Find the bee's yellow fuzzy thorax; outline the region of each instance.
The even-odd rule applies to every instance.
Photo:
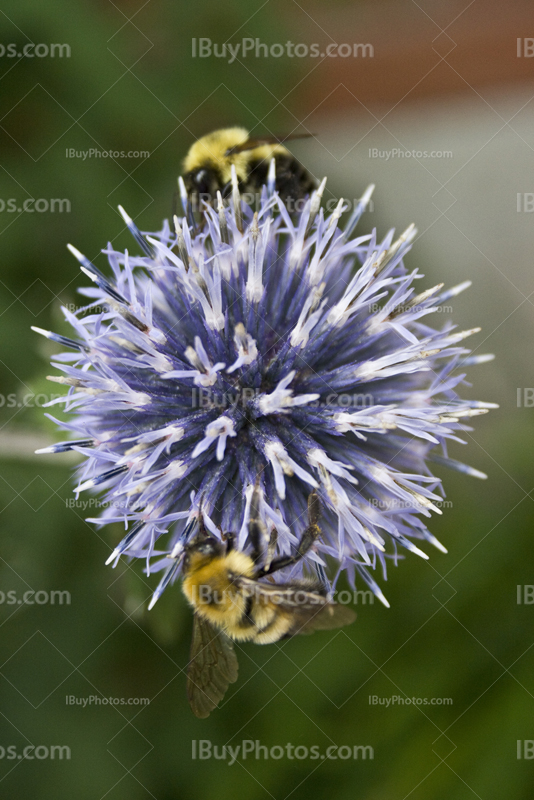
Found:
[[[243,576],[251,579],[254,574],[254,564],[251,558],[238,550],[231,552],[227,555],[207,560],[201,558],[192,560],[182,584],[182,589],[188,601],[197,613],[219,627],[223,627],[227,623],[232,624],[240,619],[244,611],[245,601],[237,587],[232,582],[232,576]]]
[[[193,144],[183,162],[183,169],[185,173],[196,170],[202,167],[215,169],[219,173],[222,182],[227,184],[231,179],[231,165],[235,166],[238,179],[245,181],[247,177],[247,166],[251,159],[251,154],[257,160],[269,159],[278,154],[288,152],[282,145],[263,145],[250,150],[228,156],[226,154],[229,149],[247,141],[249,133],[245,128],[234,127],[215,131],[203,137]]]

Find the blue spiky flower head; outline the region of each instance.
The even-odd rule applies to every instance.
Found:
[[[313,489],[320,495],[322,535],[315,547],[290,573],[314,570],[332,587],[343,570],[352,585],[361,579],[387,604],[372,572],[403,549],[427,558],[421,547],[428,543],[444,549],[426,527],[425,518],[440,512],[441,482],[430,471],[434,462],[480,477],[485,475],[447,457],[447,439],[457,439],[468,418],[487,411],[491,404],[461,400],[455,391],[465,378],[464,367],[490,358],[468,355],[462,340],[479,329],[460,332],[436,313],[469,282],[444,292],[442,284],[417,293],[413,284],[424,276],[403,264],[416,232],[412,226],[395,241],[392,231],[380,242],[374,233],[354,237],[355,228],[371,197],[371,186],[342,228],[343,200],[329,216],[320,206],[324,182],[293,216],[275,191],[273,168],[257,213],[239,197],[236,183],[230,206],[204,207],[202,226],[196,227],[184,196],[184,216],[155,234],[141,234],[129,216],[120,210],[135,240],[135,254],[106,249],[113,277],[107,277],[73,247],[69,248],[95,286],[81,290],[91,303],[76,314],[62,309],[76,336],[72,339],[39,330],[70,350],[55,357],[53,365],[63,374],[52,379],[70,387],[63,401],[71,421],[58,423],[71,432],[72,439],[45,449],[56,453],[72,448],[85,456],[75,493],[104,490],[102,515],[94,523],[122,522],[127,532],[107,561],[115,565],[121,557],[144,559],[147,573],[165,569],[152,602],[180,575],[180,555],[200,516],[214,537],[233,530],[241,550],[248,548],[248,524],[254,487],[259,485],[259,513],[267,536],[276,527],[278,554],[292,553],[306,524],[307,498]],[[289,571],[283,569],[276,579],[287,580]]]

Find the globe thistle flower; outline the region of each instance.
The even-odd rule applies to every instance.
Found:
[[[343,200],[329,216],[320,206],[324,183],[307,199],[300,213],[292,215],[276,193],[272,168],[257,213],[239,197],[236,181],[231,206],[204,207],[202,228],[196,228],[183,190],[184,217],[154,234],[142,234],[124,211],[120,211],[135,241],[136,254],[105,249],[113,276],[108,278],[75,248],[68,246],[95,287],[80,290],[91,302],[77,313],[62,309],[74,332],[74,339],[35,329],[70,350],[55,357],[53,364],[62,375],[50,379],[71,387],[60,399],[71,421],[54,420],[74,437],[38,452],[76,451],[85,456],[75,493],[104,489],[103,510],[95,525],[120,521],[127,531],[106,562],[115,566],[122,556],[144,560],[147,574],[165,569],[150,605],[180,574],[180,557],[200,518],[214,537],[233,530],[241,550],[248,547],[248,524],[254,487],[259,486],[259,513],[267,536],[276,528],[278,554],[291,554],[307,522],[307,498],[314,489],[320,496],[322,537],[303,561],[291,568],[291,578],[312,570],[332,589],[343,571],[352,585],[361,580],[387,605],[372,572],[405,550],[426,558],[425,543],[446,551],[425,525],[432,512],[441,514],[442,482],[431,473],[432,464],[441,464],[482,479],[484,474],[448,457],[447,440],[458,440],[470,417],[486,412],[492,404],[461,400],[455,391],[465,378],[464,367],[488,360],[492,356],[469,356],[462,342],[479,328],[459,332],[450,321],[431,328],[427,318],[469,285],[469,281],[445,291],[442,284],[419,292],[413,287],[423,276],[403,263],[416,234],[413,225],[395,241],[391,230],[381,242],[375,232],[355,237],[354,230],[371,197],[371,186],[342,229]],[[288,580],[288,569],[275,576]]]

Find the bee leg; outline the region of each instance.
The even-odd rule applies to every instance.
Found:
[[[230,180],[221,190],[221,195],[223,199],[226,199],[230,197],[232,192],[232,184]]]
[[[278,538],[278,532],[276,528],[277,527],[273,527],[271,532],[264,563],[264,568],[269,568],[273,560],[276,549]]]
[[[317,523],[320,515],[320,502],[317,494],[314,492],[308,497],[308,514],[309,522],[308,526],[304,531],[299,542],[295,555],[289,556],[282,556],[273,560],[269,566],[265,566],[258,571],[255,577],[262,577],[273,573],[285,567],[295,564],[306,555],[321,533],[321,529]]]
[[[248,529],[249,536],[253,546],[253,550],[252,557],[255,564],[259,563],[263,560],[264,550],[264,545],[266,536],[265,527],[260,517],[259,508],[260,503],[259,484],[259,478],[258,478],[252,495],[249,524]]]
[[[189,200],[187,204],[186,215],[188,223],[192,230],[193,235],[196,235],[198,232],[198,227],[194,215],[192,205]]]
[[[197,540],[201,541],[209,537],[209,534],[206,528],[201,508],[200,507],[200,512],[198,520],[199,530]]]
[[[317,527],[318,521],[320,517],[321,509],[320,500],[318,494],[314,491],[309,495],[308,500],[308,518],[310,527]]]

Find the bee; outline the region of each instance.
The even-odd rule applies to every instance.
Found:
[[[275,186],[283,202],[288,199],[299,200],[316,188],[316,182],[281,142],[292,139],[309,137],[313,134],[295,134],[279,138],[271,136],[250,137],[246,128],[234,127],[218,130],[206,135],[193,144],[183,162],[183,180],[190,200],[196,208],[200,208],[200,199],[208,199],[213,203],[219,190],[223,198],[230,194],[232,187],[231,179],[232,165],[235,166],[239,191],[247,193],[256,193],[267,180],[271,159],[275,159]]]
[[[276,529],[272,533],[264,553],[265,529],[258,515],[259,491],[257,486],[253,493],[249,531],[254,550],[250,555],[235,548],[234,535],[226,532],[224,542],[207,534],[201,527],[199,535],[184,548],[182,589],[194,612],[192,644],[187,676],[187,695],[193,713],[200,718],[206,718],[223,698],[230,683],[237,681],[238,664],[233,641],[267,644],[302,633],[310,633],[315,630],[336,628],[352,623],[356,617],[355,611],[330,600],[325,587],[319,580],[304,579],[283,583],[268,582],[269,575],[295,564],[307,554],[322,532],[319,527],[320,501],[315,491],[308,498],[308,524],[293,555],[274,556],[276,545]]]

